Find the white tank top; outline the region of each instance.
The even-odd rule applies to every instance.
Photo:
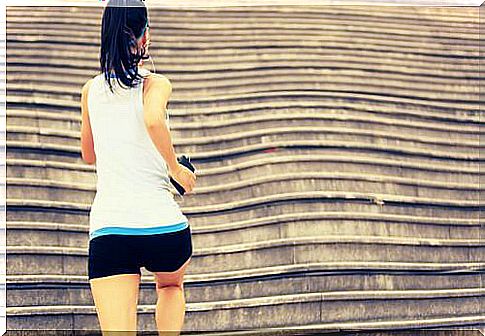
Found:
[[[90,210],[89,229],[90,239],[102,234],[117,233],[134,234],[147,234],[180,229],[187,226],[188,220],[181,210],[169,188],[170,183],[167,164],[148,134],[144,121],[143,108],[143,80],[135,88],[121,88],[113,77],[114,94],[110,91],[102,73],[93,78],[88,93],[88,113],[93,136],[96,159],[95,167],[97,176],[95,196]],[[146,75],[151,72],[139,67],[140,75]],[[167,127],[169,120],[167,111]]]

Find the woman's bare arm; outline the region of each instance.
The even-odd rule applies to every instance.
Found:
[[[82,119],[81,122],[81,154],[82,158],[86,163],[91,164],[96,164],[96,157],[94,149],[94,145],[92,131],[90,123],[89,116],[87,100],[88,92],[91,83],[91,79],[87,82],[86,82],[82,89],[81,102]]]
[[[165,121],[166,117],[166,107],[172,91],[172,87],[170,81],[165,76],[157,75],[153,75],[145,79],[144,92],[144,120],[148,133],[156,147],[165,160],[170,171],[174,172],[180,168],[176,158],[176,154],[173,145],[169,128]]]

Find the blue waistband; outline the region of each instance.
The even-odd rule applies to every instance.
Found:
[[[138,228],[116,227],[105,227],[98,229],[94,231],[89,235],[89,240],[94,238],[102,235],[113,234],[136,235],[144,235],[165,233],[178,231],[186,228],[190,225],[185,221],[180,223],[172,225],[165,226],[161,226],[145,228]]]

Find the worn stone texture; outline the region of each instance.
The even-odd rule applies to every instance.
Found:
[[[186,8],[149,8],[152,43],[150,50],[158,71],[171,79],[170,124],[176,152],[189,154],[199,173],[194,194],[175,198],[192,224],[194,255],[185,280],[187,311],[184,334],[208,335],[215,331],[229,335],[325,334],[340,330],[374,330],[373,335],[424,335],[420,328],[436,328],[425,335],[470,335],[485,324],[484,254],[483,226],[479,221],[483,203],[482,171],[479,84],[478,7],[340,6],[289,6],[231,6],[197,8],[191,0]],[[96,189],[95,167],[84,164],[80,156],[80,97],[82,84],[98,72],[101,7],[7,7],[7,299],[7,336],[73,332],[90,335],[100,331],[87,277],[88,214]],[[142,267],[138,314],[139,334],[155,334],[154,314],[155,288],[151,274]]]

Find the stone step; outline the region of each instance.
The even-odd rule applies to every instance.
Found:
[[[482,309],[485,298],[483,288],[412,291],[356,291],[318,292],[211,302],[187,303],[183,331],[210,330],[233,330],[296,326],[307,328],[318,325],[319,329],[326,328],[361,328],[384,329],[400,327],[413,328],[450,325],[467,325],[485,322]],[[60,305],[55,306],[21,307],[7,307],[7,329],[87,329],[94,330],[99,329],[95,307],[91,305]],[[156,330],[154,318],[154,305],[138,305],[138,330]]]
[[[480,175],[479,167],[444,164],[428,164],[410,161],[402,162],[389,159],[383,159],[354,155],[350,156],[340,155],[283,155],[275,155],[219,167],[209,167],[206,162],[193,161],[197,171],[197,182],[196,187],[204,187],[250,180],[261,173],[278,174],[295,172],[304,173],[316,171],[323,172],[337,172],[362,176],[364,171],[369,175],[379,176],[384,179],[395,178],[406,180],[412,179],[415,183],[429,181],[436,185],[447,183],[464,185],[471,184],[477,187]],[[43,179],[43,180],[94,185],[97,179],[94,165],[69,163],[43,160],[15,159],[6,159],[7,178]]]
[[[296,166],[293,172],[279,173],[270,171],[267,176],[259,175],[243,180],[222,183],[217,180],[205,186],[197,186],[193,189],[191,197],[184,198],[184,206],[202,206],[218,204],[223,204],[229,200],[240,201],[256,198],[269,197],[274,194],[282,194],[286,192],[295,192],[304,191],[309,194],[315,191],[337,192],[344,193],[359,193],[366,195],[382,194],[386,197],[411,197],[437,199],[441,201],[455,203],[462,200],[466,202],[479,200],[479,193],[485,191],[485,187],[476,184],[468,184],[451,181],[447,182],[436,182],[431,179],[421,180],[408,179],[397,176],[386,176],[363,173],[323,172],[319,170],[303,172],[297,172]],[[48,200],[56,202],[61,202],[65,200],[74,200],[80,203],[92,203],[96,192],[96,184],[91,184],[42,179],[32,179],[8,177],[7,182],[8,188],[7,197],[13,199],[21,199],[25,194],[25,188],[29,188],[29,198],[33,200]],[[171,187],[172,194],[176,194],[175,189]]]
[[[480,225],[478,219],[468,218],[435,218],[412,215],[396,215],[359,212],[323,212],[293,213],[255,218],[214,225],[204,225],[199,223],[196,218],[189,218],[194,245],[210,247],[256,242],[266,240],[301,237],[326,234],[330,236],[350,236],[369,235],[423,239],[475,239],[480,238]],[[6,223],[8,231],[7,240],[7,246],[31,246],[88,247],[88,224],[17,221],[10,221]]]
[[[478,137],[474,140],[463,140],[436,138],[422,135],[418,136],[410,136],[406,134],[388,131],[353,129],[342,127],[293,126],[289,127],[276,127],[254,130],[241,130],[237,133],[188,138],[179,136],[172,141],[184,152],[213,152],[217,151],[228,152],[253,146],[262,146],[273,143],[281,142],[292,143],[296,141],[303,143],[317,142],[325,146],[334,146],[338,144],[345,147],[352,144],[366,148],[383,147],[387,149],[398,148],[402,151],[420,153],[431,153],[447,158],[479,158],[478,148],[481,148]],[[38,147],[40,145],[53,148],[59,147],[68,149],[72,151],[80,151],[80,132],[17,126],[7,126],[7,146],[22,144],[26,146]]]
[[[371,31],[382,30],[392,33],[394,29],[402,30],[417,29],[417,36],[428,36],[432,32],[437,33],[431,37],[449,37],[445,31],[437,29],[427,30],[431,28],[453,28],[453,32],[460,33],[474,33],[478,27],[478,22],[473,22],[477,14],[467,13],[468,22],[456,21],[456,17],[446,16],[452,20],[441,21],[440,16],[434,15],[434,20],[425,21],[419,20],[414,16],[404,16],[400,13],[392,12],[387,17],[374,15],[366,11],[361,10],[355,11],[345,9],[337,13],[322,6],[312,13],[292,12],[289,17],[287,12],[267,10],[258,6],[258,8],[245,8],[244,12],[234,8],[229,11],[219,7],[217,11],[202,9],[194,11],[186,8],[182,11],[172,8],[163,8],[163,17],[160,8],[151,8],[150,26],[154,28],[161,27],[169,30],[171,26],[189,30],[197,29],[203,26],[207,29],[223,27],[229,25],[233,27],[277,27],[281,25],[286,28],[291,27],[316,27],[327,26],[334,27],[337,21],[342,26],[348,25],[365,27]],[[99,9],[84,8],[79,11],[63,11],[55,10],[48,15],[33,8],[35,20],[32,20],[32,16],[26,17],[22,9],[11,8],[7,13],[7,23],[11,26],[27,25],[33,22],[41,24],[46,24],[50,27],[60,27],[64,29],[73,30],[69,25],[74,18],[77,23],[88,29],[99,29]],[[192,20],[188,24],[187,17],[193,18],[197,16],[197,20]],[[387,12],[384,6],[382,8],[383,12]]]
[[[268,114],[246,116],[240,112],[227,114],[208,116],[201,120],[183,120],[194,118],[189,115],[174,114],[172,109],[167,111],[170,117],[170,128],[174,138],[179,138],[185,135],[195,138],[217,134],[233,134],[241,131],[242,126],[245,131],[250,131],[285,126],[304,126],[313,125],[321,127],[341,128],[384,131],[396,133],[404,133],[415,137],[424,134],[435,138],[444,137],[458,141],[478,141],[480,136],[485,134],[480,125],[474,125],[469,122],[465,124],[461,122],[452,123],[441,120],[431,121],[412,121],[408,119],[383,117],[360,114],[334,113],[327,111],[323,114],[317,114],[313,111],[309,110],[292,109],[291,113],[283,113],[276,109],[268,109]],[[62,130],[71,134],[79,133],[81,129],[81,118],[80,114],[34,111],[14,109],[15,110],[7,110],[7,128],[31,128],[54,130]]]
[[[412,22],[424,27],[430,25],[449,26],[447,25],[457,26],[476,27],[479,22],[475,8],[471,6],[467,7],[424,7],[410,8],[406,6],[387,6],[379,7],[379,11],[368,11],[367,7],[351,6],[291,6],[291,10],[284,6],[274,6],[261,4],[261,6],[254,7],[240,6],[219,6],[213,7],[209,6],[200,8],[170,6],[163,9],[163,21],[185,18],[185,16],[193,17],[197,15],[202,19],[218,19],[248,18],[249,13],[257,17],[280,18],[295,17],[306,20],[313,18],[321,18],[327,15],[338,21],[351,15],[351,19],[364,18],[366,22],[386,21],[399,23]],[[9,9],[8,16],[25,16],[25,12],[36,18],[48,16],[53,19],[66,19],[66,14],[78,18],[98,18],[103,9],[95,6],[73,7],[68,10],[62,7],[51,7],[53,8],[16,6]],[[422,17],[428,18],[428,20],[418,20]],[[157,14],[152,19],[157,21]],[[154,11],[161,10],[154,7]]]
[[[216,78],[237,78],[243,75],[272,74],[283,70],[275,69],[258,68],[257,72],[246,65],[262,64],[262,62],[299,59],[300,64],[311,65],[321,73],[331,75],[337,73],[357,75],[356,71],[370,68],[376,71],[366,73],[367,76],[389,76],[386,78],[407,78],[411,75],[420,81],[447,83],[468,83],[482,77],[476,72],[477,58],[450,58],[445,55],[435,54],[430,55],[414,53],[410,50],[405,51],[389,51],[384,60],[380,51],[366,48],[356,50],[347,48],[343,45],[336,45],[339,49],[337,55],[334,50],[310,45],[281,45],[277,50],[263,45],[249,51],[230,47],[223,49],[200,49],[195,55],[192,50],[176,49],[152,48],[150,52],[157,65],[163,66],[163,73],[176,78],[175,85],[180,81],[197,86],[196,80],[210,80]],[[40,77],[28,76],[34,72],[47,81],[55,75],[55,80],[79,85],[83,85],[87,74],[94,75],[100,72],[95,56],[100,46],[66,43],[62,47],[42,41],[33,42],[25,41],[9,41],[9,69],[13,70],[7,74],[8,78],[14,80],[26,79],[35,80]],[[54,63],[48,68],[35,68],[35,61],[40,59],[52,64],[52,58],[45,58],[44,53],[39,53],[39,48],[48,50],[65,59],[67,63]],[[228,64],[238,72],[216,72],[214,71],[226,69]],[[299,71],[286,65],[283,74]],[[183,69],[180,64],[189,65],[190,69]],[[63,78],[62,74],[69,74],[69,78]],[[258,55],[265,55],[264,59]],[[333,72],[326,69],[333,68]],[[429,73],[427,77],[422,74]],[[78,62],[82,59],[83,63]]]
[[[230,34],[226,35],[216,38],[211,36],[203,37],[184,37],[167,35],[163,37],[163,47],[168,48],[218,49],[225,48],[241,49],[266,47],[270,45],[277,47],[300,47],[304,46],[319,47],[323,44],[328,48],[334,49],[348,47],[349,36],[338,39],[331,36],[289,36],[261,37],[257,39],[251,35],[238,36],[231,41]],[[384,53],[390,52],[424,54],[430,56],[435,55],[465,58],[479,58],[479,53],[476,45],[471,40],[470,45],[461,45],[455,46],[451,44],[445,45],[432,41],[434,40],[419,42],[395,40],[386,40],[384,44],[377,34],[375,36],[352,38],[352,48],[356,49],[363,48],[367,50],[380,51]],[[66,39],[65,32],[59,35],[55,33],[49,34],[27,33],[14,29],[9,29],[7,35],[7,43],[14,42],[42,42],[49,41],[56,44],[70,43],[75,44],[99,45],[99,33],[86,36],[72,36]]]
[[[314,48],[307,51],[301,48],[295,51],[289,50],[283,54],[258,56],[258,54],[234,56],[216,55],[206,55],[204,59],[194,59],[181,55],[180,59],[174,55],[151,53],[157,65],[164,68],[164,74],[170,78],[174,85],[174,93],[181,91],[221,93],[234,91],[251,90],[267,91],[267,85],[273,85],[288,90],[294,82],[301,86],[322,86],[326,88],[344,90],[342,84],[347,86],[347,90],[371,91],[378,88],[381,93],[392,92],[390,94],[411,92],[418,96],[428,95],[447,97],[460,92],[468,95],[477,92],[477,86],[484,77],[472,72],[473,67],[466,64],[456,63],[446,65],[455,67],[451,69],[441,68],[433,63],[428,64],[418,60],[416,64],[409,64],[409,69],[403,69],[401,58],[396,56],[383,64],[374,64],[372,60],[350,54],[348,59],[337,58],[328,60],[331,55],[325,54]],[[61,94],[58,86],[65,88],[67,93],[77,93],[86,80],[99,73],[99,61],[91,54],[80,51],[65,52],[59,51],[59,57],[66,53],[62,67],[58,63],[56,68],[42,71],[29,69],[37,63],[50,64],[53,58],[35,54],[35,50],[30,50],[23,46],[19,46],[18,54],[14,51],[8,55],[14,60],[8,63],[19,72],[7,74],[10,89],[21,90],[28,82],[33,89]],[[230,74],[216,72],[223,69],[219,63],[223,63],[225,67],[234,65],[236,71]],[[71,76],[71,69],[86,69],[81,73],[74,72]],[[192,72],[184,71],[188,67],[192,68]],[[168,58],[158,63],[158,58]],[[386,87],[382,86],[382,81],[386,81]],[[312,67],[312,72],[304,68]],[[147,69],[153,71],[150,64]],[[69,73],[69,77],[61,75]],[[267,65],[273,65],[269,70]],[[385,90],[392,87],[392,91]]]
[[[341,192],[312,191],[314,192],[295,192],[269,195],[264,197],[254,197],[242,200],[230,201],[225,203],[202,206],[184,206],[184,200],[175,199],[179,204],[182,211],[188,217],[190,222],[195,221],[200,225],[215,225],[234,222],[243,219],[251,219],[290,213],[332,211],[345,212],[360,212],[447,218],[476,219],[484,205],[476,200],[472,201],[448,200],[378,194]],[[80,225],[87,225],[91,203],[81,203],[70,200],[56,202],[47,200],[34,200],[26,197],[19,199],[6,198],[7,210],[6,216],[7,221],[19,221],[69,223]]]
[[[376,29],[389,27],[406,28],[410,27],[426,29],[432,27],[452,27],[457,28],[478,26],[477,14],[473,7],[463,8],[453,11],[449,8],[443,8],[443,12],[438,12],[439,8],[419,8],[415,12],[405,7],[380,7],[380,13],[369,12],[366,7],[332,6],[292,6],[291,12],[286,6],[276,7],[262,4],[258,6],[241,7],[221,6],[197,8],[170,6],[166,8],[155,7],[151,8],[150,22],[153,26],[175,23],[184,24],[188,28],[192,27],[185,21],[189,18],[195,27],[205,23],[210,23],[210,27],[218,27],[215,23],[241,24],[246,20],[251,23],[255,21],[260,23],[268,21],[274,24],[282,23],[289,24],[296,22],[300,24],[318,22],[329,24],[341,23],[341,25],[350,24],[355,20],[361,25]],[[99,17],[103,10],[102,6],[82,6],[74,9],[58,7],[54,8],[48,13],[40,8],[14,6],[7,11],[8,22],[46,22],[47,17],[51,19],[50,24],[70,23],[74,19],[80,19],[79,24],[86,26],[99,26]],[[437,35],[444,34],[444,31],[437,31]],[[418,20],[425,18],[429,20]],[[24,15],[28,12],[29,16]]]
[[[381,29],[370,28],[366,29],[362,28],[343,32],[342,26],[335,27],[340,31],[331,34],[332,26],[310,35],[307,30],[298,35],[298,30],[294,29],[288,30],[285,26],[277,29],[270,26],[270,31],[264,31],[259,34],[254,29],[245,31],[241,34],[237,34],[237,28],[234,24],[218,25],[211,25],[216,29],[217,35],[211,32],[205,33],[207,29],[196,29],[197,35],[182,31],[178,34],[168,27],[159,27],[162,32],[168,31],[163,37],[163,47],[186,47],[190,45],[191,48],[219,48],[223,45],[242,48],[247,47],[255,48],[258,44],[283,43],[293,42],[291,43],[306,45],[320,45],[324,43],[326,47],[333,47],[337,44],[352,38],[352,48],[358,48],[360,43],[370,49],[377,48],[383,51],[395,50],[420,52],[425,54],[440,53],[445,53],[458,57],[478,57],[478,50],[475,43],[478,39],[478,35],[453,33],[454,39],[446,38],[439,36],[421,37],[414,32],[419,29],[401,30],[396,38],[396,32],[387,26]],[[76,31],[48,29],[39,31],[35,30],[24,29],[18,27],[7,27],[7,41],[44,41],[48,40],[54,43],[62,43],[66,42],[80,44],[100,44],[100,29],[84,29]],[[178,25],[174,28],[184,29]],[[255,23],[250,23],[252,28]],[[317,27],[312,30],[319,30]],[[154,30],[153,35],[157,36]],[[457,41],[459,37],[463,38]]]
[[[303,329],[370,328],[384,330],[427,327],[461,327],[485,323],[485,291],[482,287],[485,243],[481,239],[479,185],[481,157],[478,144],[481,133],[478,88],[482,78],[476,74],[479,57],[477,46],[479,19],[475,8],[384,7],[377,11],[351,6],[259,7],[154,10],[150,19],[155,38],[165,31],[163,44],[156,43],[151,53],[158,66],[175,83],[171,114],[178,153],[189,153],[202,176],[195,194],[177,198],[193,229],[194,257],[186,275],[187,313],[185,331],[244,329],[298,326]],[[9,110],[7,168],[8,275],[9,296],[7,305],[8,329],[100,329],[87,278],[88,215],[94,190],[94,166],[82,164],[79,145],[80,87],[92,75],[97,74],[101,6],[95,7],[10,7],[7,13],[8,67]],[[143,268],[138,324],[140,330],[155,330],[154,317],[155,292],[152,275]],[[49,51],[66,61],[60,65],[44,55]],[[199,202],[202,193],[211,203]],[[269,173],[271,178],[262,179],[261,171]]]
[[[420,83],[415,78],[414,82],[381,78],[373,78],[369,75],[356,77],[340,75],[338,80],[334,80],[330,77],[320,74],[313,75],[305,73],[280,75],[275,79],[270,76],[266,76],[264,81],[258,78],[254,79],[238,79],[231,82],[219,80],[203,81],[203,86],[193,87],[194,80],[190,84],[174,88],[179,96],[217,96],[228,94],[245,94],[256,92],[263,94],[267,92],[295,92],[299,90],[317,91],[325,88],[325,92],[336,92],[350,96],[355,95],[374,95],[398,100],[403,97],[419,100],[429,100],[440,103],[455,104],[475,106],[479,99],[478,82],[462,85],[439,83]],[[12,95],[21,97],[28,90],[28,98],[44,98],[56,100],[68,100],[79,101],[81,93],[81,85],[71,85],[67,86],[60,83],[38,82],[30,80],[27,82],[9,81],[8,88]],[[382,80],[386,80],[386,87],[382,86]],[[292,64],[291,60],[284,62]],[[325,77],[325,82],[319,81]],[[366,83],[362,84],[363,79]]]
[[[452,46],[463,48],[474,46],[477,39],[476,30],[470,29],[455,31],[451,34],[447,31],[428,30],[422,26],[412,25],[400,25],[385,23],[375,23],[347,24],[333,20],[307,20],[298,22],[285,20],[261,20],[254,23],[254,18],[233,20],[228,22],[224,20],[210,23],[192,20],[183,22],[170,22],[165,20],[162,22],[155,20],[150,27],[153,36],[159,36],[162,31],[164,43],[173,42],[176,38],[182,42],[194,39],[195,31],[198,43],[204,42],[210,39],[229,42],[236,41],[246,41],[245,37],[251,36],[255,40],[266,40],[270,39],[285,40],[297,39],[311,41],[316,37],[331,37],[332,42],[352,36],[352,39],[359,41],[373,41],[378,38],[384,41],[386,46],[401,46],[403,42],[407,42],[410,46],[423,48],[436,49]],[[26,37],[36,37],[43,36],[56,39],[61,38],[70,41],[92,41],[100,36],[100,22],[88,24],[82,24],[83,29],[79,30],[69,22],[31,20],[29,21],[7,20],[6,25],[8,35],[13,35],[12,39]]]
[[[293,63],[314,67],[316,71],[330,75],[340,72],[347,75],[360,76],[362,70],[371,68],[378,71],[367,71],[366,76],[382,76],[392,79],[404,79],[413,74],[419,82],[442,83],[452,82],[465,83],[481,78],[480,74],[475,71],[478,59],[473,57],[467,58],[450,58],[443,54],[426,54],[414,53],[410,50],[388,50],[389,54],[384,63],[375,61],[380,56],[377,49],[364,46],[358,51],[347,48],[341,43],[336,43],[333,49],[339,49],[338,53],[331,49],[325,49],[320,46],[293,45],[281,45],[277,52],[264,44],[250,52],[229,47],[225,50],[201,50],[197,55],[184,49],[170,49],[154,48],[150,53],[157,65],[163,66],[165,74],[195,86],[199,84],[193,80],[209,80],[216,78],[231,78],[258,74],[252,68],[258,67],[258,73],[269,74],[279,73],[283,74],[300,73],[305,70],[287,66]],[[86,75],[93,75],[100,71],[95,57],[98,47],[87,45],[67,44],[62,47],[51,44],[45,44],[46,48],[65,60],[65,66],[60,68],[45,54],[38,50],[44,47],[43,41],[35,42],[11,40],[9,44],[9,63],[15,68],[7,76],[13,80],[24,78],[32,72],[36,72],[47,78],[55,74],[58,81],[81,85]],[[261,65],[284,61],[286,65],[270,69]],[[236,68],[237,72],[220,73],[215,70],[223,70],[226,64]],[[37,58],[49,67],[36,70],[33,66]],[[190,69],[182,69],[183,64],[190,65]],[[69,74],[69,77],[61,78],[60,74]],[[80,69],[88,70],[81,73]],[[422,74],[428,72],[428,77]],[[150,62],[149,69],[152,70]]]
[[[389,157],[402,158],[408,156],[423,158],[423,157],[444,160],[451,164],[455,160],[464,165],[481,160],[478,143],[470,142],[471,147],[461,146],[454,146],[452,152],[446,144],[433,144],[431,138],[423,138],[416,140],[403,140],[393,136],[376,138],[372,135],[352,135],[350,131],[348,135],[326,135],[310,128],[304,131],[297,132],[294,128],[287,128],[280,131],[273,129],[273,134],[266,136],[254,134],[251,139],[251,132],[242,132],[223,141],[212,143],[210,138],[200,139],[179,139],[176,143],[176,153],[187,153],[196,163],[197,159],[211,157],[220,160],[230,157],[242,155],[246,158],[248,153],[259,152],[269,152],[283,148],[310,148],[331,150],[338,147],[341,154],[350,151],[377,153],[383,153]],[[7,158],[34,159],[36,152],[41,152],[47,160],[53,160],[48,155],[62,157],[62,161],[69,157],[68,162],[82,163],[80,145],[46,142],[34,139],[27,133],[20,133],[8,132],[7,137],[7,151],[15,151],[13,155],[7,154]],[[199,143],[205,140],[207,145]],[[349,140],[344,141],[344,137]]]
[[[261,274],[262,270],[256,269],[247,273],[245,278],[224,276],[209,281],[201,280],[204,274],[193,276],[187,275],[184,279],[186,302],[191,303],[274,296],[289,294],[299,294],[315,292],[336,292],[400,290],[400,291],[479,288],[481,274],[471,271],[464,273],[440,273],[436,271],[400,271],[389,267],[385,270],[367,269],[357,263],[353,265],[347,265],[347,269],[331,269],[321,264],[293,267],[279,268],[278,274],[273,273]],[[24,307],[70,305],[94,305],[92,295],[88,281],[87,276],[78,276],[56,275],[46,276],[20,275],[7,277],[7,307]],[[142,305],[155,304],[157,299],[155,285],[153,276],[143,275],[141,279],[139,298],[138,303]],[[266,270],[271,272],[271,267]]]
[[[344,236],[340,235],[330,236],[320,234],[312,236],[284,238],[230,245],[212,247],[194,246],[194,250],[191,263],[191,269],[187,270],[187,274],[241,270],[261,267],[305,263],[341,261],[351,262],[358,261],[403,262],[414,262],[425,261],[429,263],[458,262],[480,262],[485,251],[485,243],[479,239],[424,239],[382,236]],[[11,275],[30,274],[56,274],[83,275],[87,273],[87,259],[88,251],[87,247],[24,246],[7,246],[7,274]],[[146,275],[146,270],[141,268]]]
[[[258,122],[247,128],[242,126],[235,132],[219,132],[209,129],[199,137],[194,136],[181,138],[176,137],[179,146],[187,145],[196,145],[201,146],[218,145],[223,148],[219,143],[227,143],[237,145],[243,138],[259,138],[272,136],[279,140],[284,140],[284,136],[296,134],[303,138],[307,137],[310,141],[314,139],[337,140],[342,139],[368,141],[381,138],[409,143],[417,147],[424,146],[437,147],[441,146],[456,147],[458,151],[462,147],[465,152],[469,147],[474,148],[479,147],[479,140],[478,133],[469,139],[454,137],[443,138],[417,134],[410,134],[405,130],[387,130],[383,128],[353,128],[351,124],[347,126],[336,126],[314,123],[313,129],[310,124],[312,120],[308,118],[302,122],[279,123],[274,121],[270,123],[262,130],[257,128]],[[58,129],[11,125],[7,126],[9,140],[32,142],[39,141],[47,143],[63,144],[71,146],[80,145],[80,132]],[[319,136],[306,136],[313,133],[319,133]],[[199,129],[204,125],[198,125]],[[179,132],[183,134],[190,132]],[[207,151],[213,149],[209,147]]]
[[[248,148],[238,148],[231,152],[195,152],[189,153],[180,151],[176,144],[175,148],[177,155],[186,154],[191,157],[191,162],[202,171],[215,168],[220,169],[224,166],[232,168],[247,165],[254,160],[269,159],[276,159],[282,157],[305,155],[310,155],[316,158],[321,156],[332,157],[339,162],[347,162],[351,157],[356,157],[368,165],[370,160],[377,162],[386,162],[393,161],[397,167],[430,167],[435,166],[442,170],[465,172],[479,174],[480,157],[466,160],[459,158],[449,158],[445,160],[443,157],[432,155],[436,153],[414,153],[401,150],[397,148],[375,148],[378,150],[370,150],[373,148],[363,148],[358,144],[341,144],[335,148],[319,146],[313,142],[301,143],[285,143],[279,142],[258,146],[252,146]],[[7,160],[32,160],[74,165],[73,167],[84,166],[94,170],[94,165],[87,165],[81,158],[80,148],[39,145],[40,144],[10,143],[6,152]]]
[[[455,120],[454,116],[458,116],[459,120],[463,120],[463,115],[468,120],[478,123],[479,117],[484,114],[479,108],[479,104],[471,103],[459,103],[437,100],[425,100],[412,97],[408,98],[385,96],[364,93],[330,92],[321,90],[317,91],[305,91],[286,91],[243,93],[236,94],[198,96],[190,95],[175,97],[170,99],[170,104],[177,105],[182,109],[202,108],[207,107],[213,110],[219,106],[224,106],[225,110],[233,106],[238,109],[244,109],[248,106],[266,108],[270,106],[276,107],[283,104],[286,106],[294,104],[311,106],[320,100],[326,99],[335,104],[339,101],[345,105],[353,100],[353,106],[362,106],[367,105],[368,110],[377,107],[399,111],[408,110],[427,110],[436,111],[444,118]],[[22,93],[12,91],[8,96],[7,108],[18,108],[27,106],[31,109],[45,108],[51,110],[62,110],[68,112],[80,113],[80,89],[75,98],[52,97],[50,93],[42,94],[32,94],[30,89]],[[305,103],[294,103],[304,98]]]

